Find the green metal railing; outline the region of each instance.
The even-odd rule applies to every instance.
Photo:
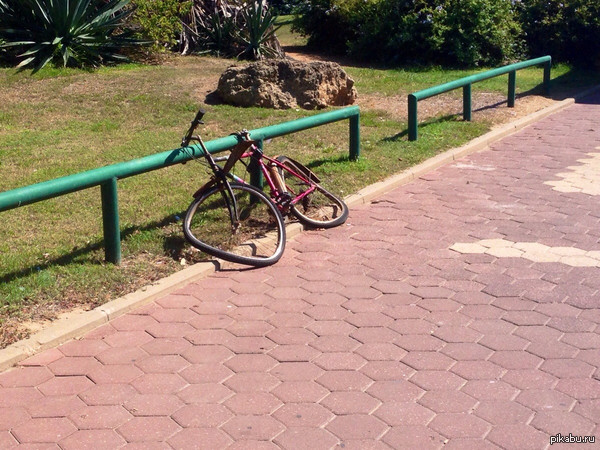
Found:
[[[202,150],[198,144],[185,149],[180,148],[125,162],[115,164],[11,190],[0,193],[0,212],[97,186],[101,186],[101,193],[105,255],[106,261],[118,264],[121,260],[121,251],[117,184],[118,180],[185,162],[201,155]],[[349,120],[349,156],[351,160],[358,160],[360,153],[360,112],[358,106],[352,106],[249,131],[252,139],[258,140],[261,146],[263,140],[277,137],[347,119]],[[227,150],[239,143],[235,136],[225,137],[205,142],[206,148],[211,154]]]
[[[418,137],[417,105],[418,101],[462,87],[463,89],[463,119],[470,122],[472,118],[471,87],[473,83],[508,73],[508,107],[514,107],[516,94],[516,71],[528,67],[544,64],[543,85],[546,93],[549,92],[551,64],[551,56],[544,56],[538,58],[509,65],[469,76],[450,82],[412,93],[408,97],[408,135],[410,141],[415,141]]]

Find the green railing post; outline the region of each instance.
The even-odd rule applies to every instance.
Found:
[[[103,219],[103,225],[105,252],[105,261],[120,265],[121,259],[120,226],[119,223],[118,199],[117,188],[117,178],[115,177],[106,182],[101,185],[101,192]]]
[[[250,165],[249,163],[248,169],[250,173],[250,184],[262,190],[264,185],[264,181],[262,172],[259,164],[257,164],[255,160],[251,160]],[[261,138],[258,142],[258,147],[262,150],[264,141]]]
[[[550,92],[551,69],[551,59],[549,56],[547,61],[544,66],[543,83],[544,91],[547,96]]]
[[[516,93],[516,71],[511,71],[508,75],[508,93],[507,106],[510,107],[514,107],[515,105]]]
[[[418,136],[418,129],[417,108],[418,100],[416,96],[412,94],[409,94],[408,99],[408,133],[409,141],[413,141],[417,140]]]
[[[472,86],[470,83],[463,86],[463,119],[466,121],[472,121]]]
[[[471,84],[504,74],[509,74],[509,84],[513,76],[516,85],[516,71],[524,68],[544,64],[544,87],[547,93],[549,93],[550,80],[551,56],[545,56],[534,59],[525,61],[478,73],[449,82],[411,93],[408,97],[408,131],[409,141],[417,140],[418,136],[417,106],[417,102],[454,89],[463,88],[463,116],[464,120],[470,121],[472,113]],[[515,100],[511,100],[509,91],[509,105]]]
[[[359,159],[360,155],[360,118],[359,114],[350,117],[349,122],[349,158],[351,161],[355,161]]]

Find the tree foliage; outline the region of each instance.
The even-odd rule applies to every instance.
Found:
[[[139,40],[133,38],[131,30],[123,29],[123,25],[131,13],[126,7],[130,0],[0,0],[0,41],[4,41],[3,48],[8,51],[9,56],[17,60],[19,68],[30,68],[36,71],[52,61],[56,64],[66,66],[96,66],[108,62],[123,61],[127,59],[121,52],[124,48],[140,44]]]
[[[339,53],[345,53],[368,60],[397,64],[442,64],[464,66],[495,65],[526,56],[535,57],[550,53],[555,60],[573,62],[579,64],[600,63],[600,1],[595,0],[303,0],[298,10],[299,14],[295,20],[295,29],[308,36],[308,44]]]
[[[192,4],[192,0],[131,0],[135,10],[131,20],[139,27],[139,31],[141,35],[151,40],[154,44],[154,48],[158,50],[163,50],[172,48],[176,46],[182,31],[182,23],[181,18],[190,11]]]
[[[527,0],[516,3],[520,20],[523,25],[527,46],[531,55],[536,56],[550,54],[556,61],[567,61],[580,66],[587,66],[600,65],[600,2],[596,0]]]

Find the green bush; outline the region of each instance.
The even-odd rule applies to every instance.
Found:
[[[150,39],[154,44],[154,49],[163,51],[175,46],[182,29],[181,17],[190,12],[192,0],[131,0],[135,10],[133,16],[133,20],[139,27],[142,36]]]
[[[442,62],[453,63],[464,66],[493,65],[513,60],[522,54],[521,27],[516,18],[516,14],[511,0],[444,0],[443,5],[431,10],[432,33],[436,37],[435,48]]]
[[[411,0],[380,0],[360,5],[358,9],[358,16],[353,19],[355,23],[356,35],[352,40],[347,43],[348,52],[361,59],[378,61],[390,64],[427,64],[436,60],[440,37],[434,33],[434,23],[432,19],[434,10],[430,0]]]
[[[519,15],[525,33],[525,38],[530,56],[552,55],[554,61],[567,61],[579,66],[591,66],[600,64],[600,2],[596,0],[530,0],[517,3]]]
[[[495,64],[511,60],[518,56],[522,47],[520,37],[521,29],[516,20],[512,0],[306,0],[299,10],[300,15],[295,21],[295,29],[308,36],[309,44],[341,53],[347,53],[360,58],[396,64],[423,64],[440,63],[464,66],[473,66],[483,64]]]
[[[308,37],[307,46],[333,53],[345,53],[347,49],[347,44],[355,38],[354,27],[355,23],[352,16],[354,3],[358,2],[343,0],[303,0],[297,7],[297,14],[294,19],[292,30]]]
[[[124,48],[141,43],[132,37],[131,31],[122,29],[122,25],[131,13],[126,7],[130,0],[0,0],[0,39],[5,41],[3,47],[9,51],[9,57],[17,58],[19,68],[30,68],[37,71],[51,61],[58,65],[67,66],[97,66],[108,62],[123,61],[127,59],[121,52]]]

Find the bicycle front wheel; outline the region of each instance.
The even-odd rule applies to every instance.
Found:
[[[250,185],[231,183],[229,191],[226,186],[214,186],[198,196],[190,205],[184,217],[183,226],[184,235],[193,246],[213,256],[232,262],[255,266],[266,266],[277,262],[282,256],[285,246],[285,226],[281,214],[271,200],[261,191]]]
[[[312,227],[323,228],[330,228],[343,224],[347,219],[349,212],[348,208],[344,201],[325,189],[319,184],[310,180],[310,175],[307,181],[302,180],[286,170],[280,168],[280,174],[284,181],[287,191],[294,197],[299,197],[308,190],[312,188],[312,192],[305,195],[292,205],[292,213],[297,217],[300,222]],[[280,156],[276,159],[285,167],[296,173],[304,175],[312,172],[300,164],[284,156]]]

